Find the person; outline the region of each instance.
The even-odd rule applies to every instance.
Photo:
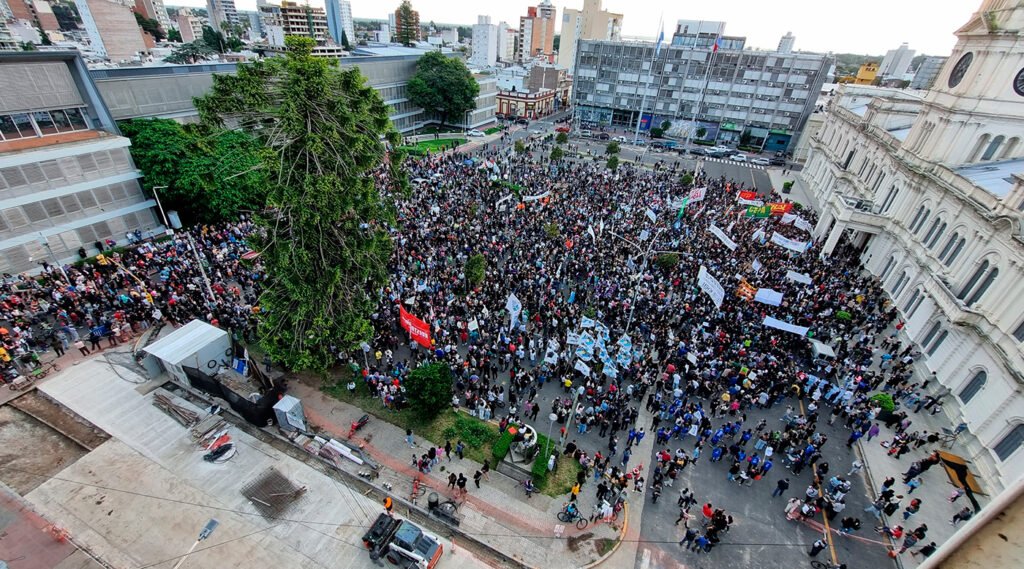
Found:
[[[410,447],[411,448],[415,448],[413,437],[413,432],[411,429],[407,429],[406,432],[406,440]]]
[[[383,499],[383,504],[387,514],[392,517],[394,517],[393,510],[393,501],[390,496],[386,496],[384,500]]]
[[[572,486],[570,493],[570,502],[576,502],[580,491],[580,483],[578,482]]]
[[[963,509],[956,513],[950,521],[949,520],[950,525],[956,526],[962,521],[967,521],[973,516],[973,512],[970,507],[964,507]]]
[[[479,490],[480,486],[480,481],[483,476],[483,474],[480,470],[476,470],[476,471],[473,477],[474,483],[475,485]]]
[[[710,552],[711,547],[711,543],[706,535],[698,535],[694,541],[694,546],[692,550],[695,553],[706,552]]]
[[[788,477],[778,480],[776,489],[772,492],[772,498],[779,496],[789,489],[790,485]]]
[[[859,459],[855,459],[852,464],[850,470],[847,474],[847,476],[851,476],[861,470],[864,464]]]
[[[455,473],[453,472],[449,474],[448,481],[448,487],[449,487],[454,490],[456,486],[457,477]]]
[[[922,555],[926,558],[933,554],[938,547],[934,541],[920,548],[916,551],[911,551],[911,555],[915,556],[919,554]]]
[[[86,344],[80,339],[76,341],[73,344],[76,349],[78,349],[83,356],[88,356],[92,352],[84,345]]]
[[[524,484],[524,488],[528,499],[532,498],[532,493],[536,490],[532,479],[528,479]]]
[[[463,442],[460,440],[458,440],[456,446],[456,453],[459,459],[462,460],[463,458],[463,454],[465,446]]]
[[[694,543],[699,534],[699,532],[694,528],[686,528],[686,530],[683,539],[679,543],[680,546],[684,546],[688,552]]]
[[[815,557],[823,550],[828,546],[827,542],[824,538],[820,538],[814,542],[811,549],[808,553],[810,557]]]
[[[841,521],[840,533],[846,535],[850,535],[854,531],[859,530],[861,526],[861,523],[859,519],[851,516],[846,516]]]
[[[465,496],[467,492],[466,487],[468,482],[468,478],[463,474],[465,473],[460,473],[457,480],[457,486],[456,497]]]
[[[577,506],[574,502],[569,502],[566,507],[566,513],[570,516],[570,521],[574,520],[580,516]]]

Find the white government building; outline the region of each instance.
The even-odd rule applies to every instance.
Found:
[[[823,126],[810,140],[810,153],[802,174],[821,205],[822,214],[814,236],[825,241],[824,254],[830,254],[844,234],[860,251],[864,266],[881,280],[906,324],[902,333],[921,347],[916,380],[937,373],[927,392],[942,395],[943,411],[954,425],[967,424],[955,451],[966,457],[988,491],[994,493],[1012,483],[1024,469],[1024,226],[1024,0],[984,0],[978,12],[956,34],[959,40],[930,91],[907,91],[846,85],[837,92],[829,106]]]

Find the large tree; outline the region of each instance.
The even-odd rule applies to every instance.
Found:
[[[194,64],[198,62],[212,58],[217,52],[201,39],[198,39],[190,43],[185,43],[176,47],[172,53],[163,60],[167,62],[179,64]]]
[[[387,263],[393,249],[387,228],[396,221],[395,206],[383,203],[376,183],[388,184],[395,192],[410,192],[401,151],[387,149],[397,147],[401,138],[390,122],[388,108],[356,69],[339,70],[335,59],[313,58],[311,38],[286,37],[287,55],[238,66],[237,75],[215,74],[211,93],[195,101],[202,122],[210,128],[222,127],[229,121],[257,137],[268,150],[265,161],[270,177],[267,215],[257,217],[263,232],[252,244],[262,255],[266,276],[260,301],[259,333],[261,345],[270,357],[292,369],[312,370],[323,374],[338,360],[331,347],[347,351],[372,338],[371,316],[387,278]],[[386,176],[378,181],[374,174],[382,165]]]
[[[475,98],[479,93],[479,86],[461,58],[448,57],[437,51],[432,51],[421,56],[417,62],[416,74],[408,80],[406,90],[410,100],[416,105],[421,107],[444,124],[453,119],[461,120],[466,112],[476,108]]]
[[[394,32],[396,41],[408,47],[420,38],[418,36],[419,32],[417,25],[414,25],[416,19],[411,4],[409,0],[402,0],[397,10],[397,28]]]

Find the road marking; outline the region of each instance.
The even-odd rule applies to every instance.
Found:
[[[643,548],[640,569],[648,569],[650,564],[651,556],[651,551],[647,548]]]

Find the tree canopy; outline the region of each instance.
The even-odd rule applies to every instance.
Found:
[[[263,232],[252,244],[260,252],[266,273],[260,307],[258,330],[261,346],[270,357],[288,367],[324,373],[338,360],[334,350],[350,351],[372,338],[371,312],[376,308],[379,290],[387,283],[387,262],[393,250],[387,227],[397,221],[394,207],[382,201],[374,175],[383,163],[387,177],[380,182],[405,195],[410,188],[403,166],[404,154],[398,149],[389,154],[385,143],[397,148],[401,138],[390,122],[388,108],[357,69],[339,70],[336,60],[312,57],[313,39],[288,36],[285,55],[238,66],[236,75],[216,74],[211,92],[195,101],[202,123],[211,129],[222,128],[228,120],[255,136],[266,149],[264,160],[269,179],[267,206],[269,213],[256,218]]]
[[[432,419],[447,408],[451,403],[453,377],[448,363],[439,361],[419,367],[410,372],[408,379],[403,383],[412,410],[425,419]]]
[[[166,36],[164,30],[160,27],[159,23],[156,19],[146,18],[137,12],[133,12],[137,23],[143,31],[148,33],[157,41],[163,40]]]
[[[134,119],[120,125],[122,132],[132,140],[131,153],[134,161],[144,174],[143,185],[148,190],[161,185],[160,197],[165,207],[178,209],[201,221],[212,221],[235,218],[239,214],[262,209],[267,194],[267,174],[262,162],[264,149],[252,136],[242,131],[228,130],[201,132],[168,119]]]
[[[418,39],[418,30],[413,25],[415,20],[412,7],[409,0],[402,0],[397,10],[399,23],[395,32],[395,38],[398,43],[409,46]]]
[[[169,57],[164,58],[165,62],[180,64],[192,64],[209,59],[217,52],[200,39],[190,43],[186,43],[176,47]]]
[[[441,120],[443,125],[453,119],[461,120],[466,112],[476,108],[475,98],[479,93],[479,86],[461,58],[448,57],[437,51],[432,51],[421,56],[417,63],[416,73],[407,83],[407,93],[412,103],[423,108],[429,114]]]

